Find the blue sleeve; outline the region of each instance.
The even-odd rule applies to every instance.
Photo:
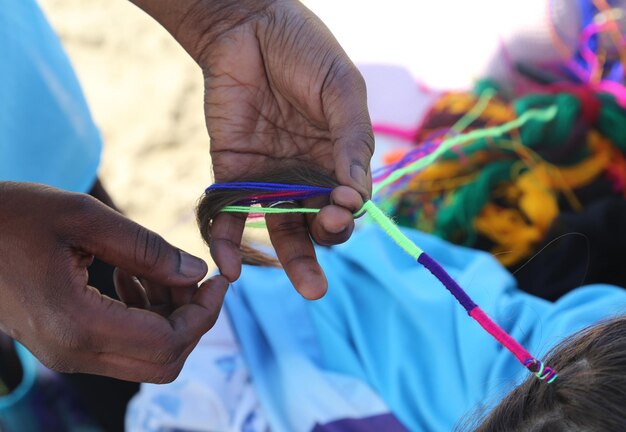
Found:
[[[73,191],[85,192],[90,189],[96,177],[102,145],[99,132],[92,119],[77,79],[58,38],[49,25],[35,0],[0,0],[0,101],[0,180],[28,181],[42,183]]]

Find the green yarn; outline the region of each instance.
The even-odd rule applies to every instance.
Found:
[[[239,213],[248,213],[271,214],[301,213],[318,213],[321,209],[311,208],[281,208],[246,206],[227,206],[220,210],[224,212]]]
[[[480,96],[477,102],[471,110],[469,111],[454,124],[450,129],[458,134],[462,132],[474,122],[484,111],[487,107],[492,98],[496,95],[496,91],[491,88],[485,88],[480,94]]]
[[[607,138],[622,152],[626,152],[626,112],[615,100],[611,95],[605,94],[596,95],[601,103],[600,113],[595,125],[598,131]]]
[[[474,221],[487,203],[491,198],[491,193],[498,185],[511,180],[511,170],[516,161],[511,159],[506,161],[492,162],[483,167],[478,177],[471,182],[457,189],[437,211],[435,226],[433,233],[438,236],[469,246],[474,244],[477,235],[474,226]]]
[[[518,115],[527,111],[549,105],[557,107],[558,115],[549,122],[542,123],[536,122],[530,123],[521,128],[519,133],[522,142],[525,146],[538,152],[549,162],[553,163],[558,162],[560,166],[578,163],[588,156],[588,148],[582,145],[578,151],[572,151],[565,154],[559,154],[558,160],[553,160],[548,156],[551,150],[562,149],[565,142],[572,139],[571,135],[577,122],[580,121],[581,103],[577,97],[568,93],[560,93],[555,95],[551,94],[535,94],[520,98],[514,102],[514,108]],[[586,136],[580,136],[580,140],[586,140]]]
[[[493,94],[498,94],[502,93],[502,89],[500,85],[496,82],[492,80],[488,79],[480,79],[475,83],[474,88],[472,92],[476,95],[482,95],[485,91],[489,91],[495,93]]]
[[[537,94],[524,97],[517,100],[514,104],[517,113],[522,113],[532,108],[536,109],[542,106],[550,105],[558,107],[558,115],[552,121],[543,124],[535,122],[525,125],[520,131],[523,144],[528,147],[534,149],[558,148],[569,138],[576,123],[580,121],[581,101],[574,95],[567,93],[562,93],[555,95]],[[597,120],[593,126],[598,132],[609,140],[622,152],[626,152],[626,111],[617,102],[614,97],[608,94],[595,94],[600,103],[600,110]],[[583,146],[581,150],[568,155],[568,160],[558,160],[560,165],[564,165],[577,163],[589,156],[589,150],[587,146]],[[545,158],[550,162],[550,158]]]
[[[504,155],[516,155],[516,152],[512,148],[506,147],[501,147],[494,143],[494,138],[482,138],[465,145],[457,151],[454,151],[457,149],[450,149],[439,157],[439,161],[458,161],[460,158],[460,154],[466,157],[470,157],[479,152],[488,152],[491,154],[498,152]],[[501,138],[509,139],[508,135]]]

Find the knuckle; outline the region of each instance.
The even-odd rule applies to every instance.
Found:
[[[356,67],[357,66],[351,65],[351,67],[350,76],[352,80],[352,84],[354,87],[354,89],[360,92],[366,92],[366,82],[363,76]]]
[[[84,232],[89,229],[89,225],[90,221],[93,217],[95,209],[95,199],[86,194],[67,194],[71,197],[63,202],[63,217],[58,219],[56,226],[58,232],[64,233],[69,236],[79,236]]]
[[[282,234],[287,233],[292,234],[297,232],[306,231],[306,229],[302,222],[299,218],[288,217],[286,216],[279,222],[274,224],[271,229],[276,234]]]
[[[367,157],[371,157],[374,151],[374,141],[375,143],[374,135],[372,129],[371,123],[368,122],[366,123],[359,124],[355,126],[360,130],[355,135],[354,145],[357,146],[357,150],[363,155]]]
[[[134,258],[136,263],[141,264],[145,268],[147,272],[152,272],[158,269],[162,264],[163,256],[165,252],[165,241],[157,234],[140,226],[139,225],[136,229],[134,248]]]
[[[70,213],[72,217],[77,219],[82,220],[86,219],[92,212],[95,205],[94,198],[86,194],[75,194],[72,200],[69,201],[67,209]]]
[[[338,97],[352,97],[355,95],[362,95],[365,99],[366,91],[366,83],[363,76],[352,62],[339,58],[334,58],[325,81],[327,89],[333,93]]]

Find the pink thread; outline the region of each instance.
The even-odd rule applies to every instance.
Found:
[[[535,360],[534,358],[525,348],[509,335],[486,315],[479,307],[476,307],[470,312],[470,316],[476,320],[481,326],[497,340],[511,352],[512,352],[519,361],[524,365],[529,360]]]
[[[591,37],[598,33],[602,31],[602,27],[601,27],[594,23],[591,23],[584,28],[581,34],[580,39],[580,54],[587,64],[590,70],[587,81],[589,81],[596,74],[599,69],[599,62],[597,56],[589,47],[589,41]]]
[[[276,192],[264,194],[255,195],[251,195],[246,199],[259,199],[280,198],[289,197],[302,195],[302,191],[286,191],[284,192]]]
[[[408,128],[406,129],[395,126],[390,125],[381,123],[377,123],[372,125],[373,131],[375,133],[387,135],[399,138],[411,142],[415,141],[419,132],[419,128]]]
[[[621,83],[605,80],[593,85],[593,88],[601,92],[609,93],[614,97],[616,101],[622,108],[626,108],[626,89]]]

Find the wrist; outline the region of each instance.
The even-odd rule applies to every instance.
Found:
[[[233,28],[247,21],[254,19],[259,16],[278,0],[179,0],[175,1],[167,0],[129,0],[154,18],[158,22],[170,33],[198,64],[202,66],[213,42]]]

